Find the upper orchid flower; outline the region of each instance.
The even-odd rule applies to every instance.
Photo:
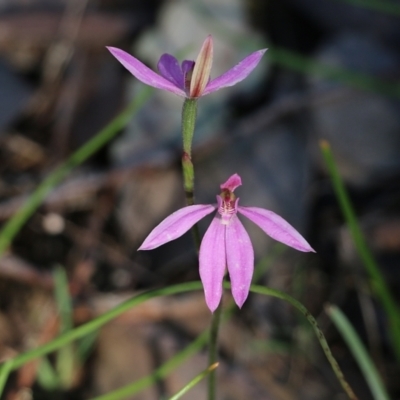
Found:
[[[114,57],[129,71],[138,79],[144,83],[153,87],[171,92],[182,97],[195,98],[209,94],[225,87],[232,86],[246,78],[258,64],[266,49],[256,51],[245,58],[235,66],[220,76],[210,81],[210,75],[213,58],[213,41],[210,34],[204,42],[196,61],[184,60],[180,66],[176,58],[169,54],[163,54],[160,59],[157,66],[159,74],[154,72],[133,56],[120,49],[112,47],[107,47]]]
[[[206,303],[212,312],[218,307],[222,294],[222,283],[226,267],[229,272],[234,300],[238,306],[242,306],[248,295],[254,268],[254,253],[249,236],[237,215],[238,212],[257,224],[264,232],[274,239],[303,252],[315,252],[304,238],[287,222],[279,216],[271,211],[255,207],[243,207],[238,205],[239,200],[233,193],[236,188],[242,184],[240,176],[234,173],[221,187],[222,191],[217,197],[217,205],[194,205],[185,207],[170,215],[157,226],[147,237],[139,250],[150,250],[184,235],[195,223],[216,209],[217,213],[204,236],[200,247],[199,260],[200,276],[204,287]]]

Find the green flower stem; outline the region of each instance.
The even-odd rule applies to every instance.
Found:
[[[183,148],[182,163],[184,186],[187,205],[194,205],[194,168],[192,160],[192,144],[195,127],[197,112],[197,99],[186,99],[183,105],[182,114],[182,128]],[[209,344],[209,365],[214,364],[217,360],[217,350],[218,334],[222,309],[222,304],[214,312],[212,317]],[[214,400],[216,396],[216,371],[211,371],[208,378],[208,392],[209,400]],[[200,236],[197,223],[191,230],[198,251],[200,247]]]
[[[183,174],[184,188],[186,200],[187,205],[194,205],[194,167],[191,159],[188,153],[184,151],[182,157],[182,168]]]
[[[182,112],[182,127],[183,145],[183,149],[186,154],[191,158],[191,154],[192,142],[194,133],[197,114],[197,99],[191,99],[189,98],[184,101]]]
[[[194,169],[192,161],[192,144],[197,113],[197,99],[186,99],[184,102],[182,112],[182,128],[183,150],[182,162],[184,185],[186,200],[187,205],[194,205]]]
[[[212,315],[211,327],[210,331],[209,344],[209,365],[213,365],[217,362],[218,356],[218,348],[217,343],[219,328],[221,320],[222,310],[223,306],[222,299],[219,305]],[[216,400],[216,371],[212,370],[208,376],[208,400]]]
[[[328,141],[321,141],[320,146],[329,172],[336,196],[350,232],[356,249],[370,277],[372,287],[378,299],[382,305],[386,313],[389,324],[389,333],[394,350],[398,360],[400,360],[400,311],[386,283],[377,263],[367,245],[358,223],[357,218],[337,168]]]
[[[125,109],[95,136],[77,150],[64,162],[49,175],[36,189],[11,219],[5,224],[0,233],[0,255],[2,255],[25,223],[42,203],[51,190],[58,184],[70,173],[72,169],[81,164],[108,142],[125,126],[132,117],[144,104],[150,97],[152,93],[152,89],[145,87]]]

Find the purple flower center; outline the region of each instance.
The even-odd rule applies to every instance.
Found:
[[[188,96],[189,93],[192,74],[195,65],[195,61],[184,60],[180,66],[179,63],[175,57],[169,54],[163,54],[160,59],[158,63],[158,68],[160,75],[179,88],[185,91]]]

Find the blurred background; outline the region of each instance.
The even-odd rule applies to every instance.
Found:
[[[206,35],[214,35],[214,78],[260,47],[269,49],[255,71],[242,83],[200,99],[194,149],[197,203],[214,202],[220,186],[233,172],[241,175],[244,185],[237,190],[242,205],[265,207],[283,216],[305,236],[318,254],[304,254],[277,245],[256,227],[245,222],[254,245],[258,266],[257,283],[285,291],[301,301],[317,318],[338,361],[361,400],[372,399],[368,387],[348,349],[324,311],[324,304],[336,304],[344,311],[364,341],[393,399],[400,398],[400,369],[389,341],[386,316],[371,292],[368,278],[357,254],[337,202],[319,148],[319,140],[328,139],[367,240],[394,295],[399,301],[400,283],[400,1],[319,0],[0,0],[0,219],[3,223],[14,215],[31,192],[52,170],[112,120],[130,101],[147,89],[127,72],[105,49],[106,45],[123,48],[155,70],[159,56],[167,51],[181,59],[195,59]],[[184,205],[180,165],[181,148],[180,125],[182,98],[153,90],[151,97],[118,135],[56,187],[25,225],[0,260],[0,357],[2,361],[56,337],[66,326],[58,312],[63,284],[67,275],[70,326],[81,325],[141,291],[198,279],[197,259],[190,234],[151,252],[136,252],[149,231],[171,212]],[[211,317],[201,292],[148,301],[113,321],[83,343],[45,360],[26,365],[10,376],[3,398],[8,400],[27,399],[87,399],[110,391],[151,373],[208,327]],[[251,294],[247,302],[222,326],[220,344],[219,399],[323,400],[346,399],[312,331],[303,316],[283,301]],[[131,399],[167,399],[207,365],[207,354],[200,352],[172,374]],[[205,383],[199,383],[185,399],[205,399]],[[203,233],[212,218],[200,225]],[[225,305],[233,303],[226,292]]]

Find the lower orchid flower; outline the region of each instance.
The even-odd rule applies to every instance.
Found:
[[[201,243],[199,255],[199,271],[205,294],[206,303],[212,312],[218,307],[222,296],[222,281],[227,267],[230,277],[233,298],[238,306],[242,307],[248,295],[254,268],[254,251],[248,234],[239,219],[237,213],[242,214],[256,224],[270,237],[300,251],[307,252],[315,252],[304,238],[287,222],[272,211],[256,207],[243,207],[238,205],[239,200],[233,192],[242,183],[239,175],[235,174],[219,187],[223,190],[217,197],[217,204],[211,205],[193,205],[185,207],[175,212],[162,221],[146,238],[139,250],[150,250],[178,238],[188,231],[191,227],[204,217],[217,209],[216,214],[205,234]]]

